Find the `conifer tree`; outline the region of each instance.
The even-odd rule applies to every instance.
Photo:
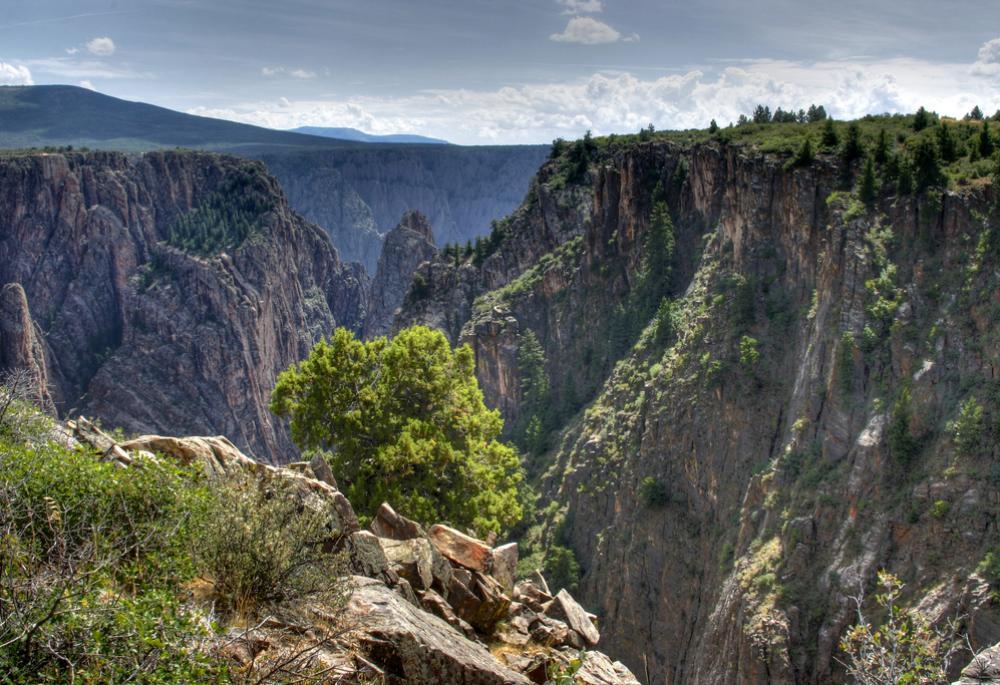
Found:
[[[839,138],[836,132],[832,119],[826,119],[822,134],[821,143],[822,147],[829,149],[832,149],[836,148],[839,142]]]
[[[813,162],[815,157],[812,145],[811,138],[807,136],[800,147],[794,160],[794,166],[807,166]]]
[[[922,105],[917,111],[914,117],[913,126],[914,131],[918,132],[928,127],[931,123],[929,114],[925,108]]]
[[[847,132],[841,152],[841,156],[845,164],[849,165],[862,156],[864,152],[860,137],[860,128],[856,122],[851,122],[848,127]]]
[[[874,151],[874,161],[880,165],[884,165],[887,161],[889,148],[886,133],[883,127],[879,132]]]
[[[871,207],[874,203],[876,199],[876,184],[874,163],[871,157],[867,157],[858,191],[859,197],[867,206]]]
[[[994,149],[994,145],[989,127],[989,122],[983,120],[983,123],[979,139],[978,149],[981,157],[986,158],[991,156]]]
[[[942,122],[938,129],[937,141],[939,153],[942,160],[949,164],[957,159],[957,147],[956,142],[951,132],[950,126]]]

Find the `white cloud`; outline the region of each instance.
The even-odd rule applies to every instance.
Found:
[[[26,64],[39,73],[61,79],[80,80],[84,79],[153,78],[153,75],[147,72],[140,72],[127,68],[109,65],[105,60],[82,59],[63,57],[41,59],[25,60]]]
[[[303,69],[288,69],[284,67],[268,67],[266,66],[261,69],[261,75],[268,78],[286,75],[296,79],[311,79],[317,76],[316,72]]]
[[[97,90],[91,81],[87,79],[80,81],[78,85],[83,88],[90,90],[95,91]]]
[[[603,12],[603,4],[601,0],[557,0],[558,3],[564,7],[564,13],[568,14],[591,13],[598,13]]]
[[[986,76],[1000,76],[1000,38],[996,38],[985,43],[981,46],[978,52],[978,58],[976,62],[973,66],[973,73]]]
[[[77,54],[79,51],[79,49],[75,47],[70,47],[72,48],[66,48],[65,51],[66,54],[71,56]]]
[[[22,65],[15,65],[0,61],[0,85],[32,85],[34,84],[30,70],[26,67]]]
[[[579,43],[589,45],[618,42],[622,37],[618,31],[606,23],[587,17],[574,16],[569,20],[564,32],[550,35],[551,40],[561,42]]]
[[[540,143],[559,137],[575,138],[590,128],[596,134],[634,132],[652,122],[660,129],[703,127],[713,118],[723,125],[751,112],[758,102],[785,109],[806,108],[810,103],[823,104],[834,117],[845,118],[889,111],[913,112],[921,105],[945,114],[962,115],[977,104],[986,112],[1000,107],[1000,82],[973,73],[969,64],[943,64],[911,59],[833,61],[814,63],[768,60],[754,60],[645,79],[626,72],[599,72],[578,81],[513,85],[495,90],[439,90],[401,97],[357,97],[346,100],[280,100],[248,103],[224,109],[199,108],[191,112],[282,129],[305,125],[346,126],[377,133],[409,132],[445,138],[458,143]]]
[[[86,47],[89,52],[94,55],[103,57],[113,55],[116,50],[116,45],[112,39],[108,37],[97,37],[86,43]]]

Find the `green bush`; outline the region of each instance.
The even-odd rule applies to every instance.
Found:
[[[198,531],[197,561],[213,587],[217,607],[242,615],[252,615],[269,606],[281,604],[291,608],[307,598],[321,601],[327,607],[337,607],[345,589],[339,578],[346,576],[343,556],[332,552],[334,542],[329,513],[305,506],[294,493],[280,489],[281,483],[264,481],[253,475],[242,474],[230,478],[219,487],[211,510]]]
[[[897,462],[904,466],[910,465],[919,451],[919,441],[911,433],[910,427],[911,417],[911,403],[909,390],[904,388],[900,393],[893,405],[887,432],[890,454]]]
[[[548,584],[553,591],[563,588],[572,593],[578,589],[580,577],[580,566],[571,548],[559,545],[553,545],[546,551],[543,564],[543,572]]]
[[[646,476],[641,482],[638,490],[639,496],[642,501],[647,507],[654,508],[661,508],[666,506],[670,501],[669,491],[664,483],[658,479],[651,476]]]
[[[741,365],[748,369],[752,369],[756,367],[760,359],[759,344],[756,338],[744,335],[741,339],[739,345],[739,357]]]
[[[958,416],[948,424],[948,430],[951,432],[956,449],[962,456],[974,456],[982,445],[984,429],[984,408],[975,398],[970,396],[961,404]]]

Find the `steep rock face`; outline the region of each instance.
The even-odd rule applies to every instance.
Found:
[[[43,335],[52,394],[59,412],[84,411],[131,432],[227,433],[240,447],[265,460],[288,460],[295,454],[286,430],[268,414],[268,397],[277,373],[306,354],[311,344],[338,324],[358,329],[363,318],[366,278],[360,265],[344,265],[322,231],[290,211],[277,185],[257,163],[206,154],[153,152],[137,158],[113,153],[13,156],[0,161],[0,282],[21,284],[33,318]],[[236,200],[246,193],[230,191],[234,179],[243,179],[264,205],[249,236],[243,242],[205,251],[175,247],[178,218],[216,202]],[[197,215],[208,222],[228,205]]]
[[[41,406],[48,406],[51,402],[48,387],[48,376],[44,350],[38,331],[30,315],[26,295],[20,283],[10,283],[0,288],[0,369],[24,369],[28,375],[27,382],[31,385],[24,391]]]
[[[432,259],[437,253],[432,228],[426,217],[417,211],[408,211],[403,216],[398,225],[386,235],[376,275],[372,282],[370,302],[364,327],[364,337],[369,338],[389,333],[397,311],[409,292],[414,273],[421,264]]]
[[[585,180],[593,204],[571,233],[579,236],[489,292],[483,270],[466,264],[471,279],[439,278],[422,306],[407,305],[403,313],[441,326],[440,303],[479,298],[448,330],[474,345],[480,377],[492,404],[516,419],[521,405],[518,351],[524,330],[534,331],[544,347],[549,384],[559,396],[599,354],[606,373],[586,411],[562,422],[568,427],[552,438],[541,468],[542,505],[553,504],[547,541],[571,546],[583,569],[582,599],[599,610],[604,643],[635,669],[647,662],[657,683],[826,683],[835,676],[837,639],[854,617],[848,600],[884,566],[907,581],[907,600],[936,619],[963,612],[975,647],[1000,639],[997,605],[977,567],[998,537],[997,436],[997,318],[996,230],[988,218],[992,199],[986,189],[912,197],[883,197],[872,211],[838,190],[846,172],[835,159],[821,158],[805,169],[784,169],[784,159],[711,143],[687,148],[658,142],[623,146],[600,157]],[[656,317],[631,338],[602,325],[602,317],[637,301],[653,188],[663,181],[678,240],[668,292],[676,304],[664,334]],[[965,440],[957,425],[973,426],[974,439]]]
[[[269,154],[260,156],[288,194],[291,206],[327,230],[345,260],[362,262],[370,273],[375,271],[383,235],[392,229],[405,210],[416,209],[428,217],[440,244],[465,242],[489,231],[491,221],[514,210],[522,200],[532,178],[548,153],[547,146],[468,147],[433,145],[350,147],[342,150]]]

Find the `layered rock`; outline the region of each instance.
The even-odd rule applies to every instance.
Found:
[[[312,344],[339,324],[358,329],[364,317],[366,277],[360,266],[343,264],[325,234],[290,210],[276,182],[256,163],[207,154],[167,152],[133,157],[115,153],[41,154],[0,158],[0,283],[20,284],[30,311],[37,343],[18,342],[14,347],[43,346],[52,396],[59,412],[83,411],[131,432],[226,434],[240,447],[267,461],[291,461],[296,453],[285,428],[266,409],[277,373],[306,354]],[[205,252],[182,249],[172,235],[180,218],[203,206],[240,178],[265,206],[247,240]]]
[[[973,645],[991,644],[1000,639],[997,607],[976,568],[997,538],[998,505],[993,478],[999,438],[984,418],[974,449],[963,448],[954,427],[964,404],[1000,417],[994,386],[1000,335],[993,312],[998,302],[994,229],[988,219],[992,195],[981,187],[919,198],[883,196],[873,212],[837,192],[848,173],[835,158],[823,157],[807,168],[786,168],[786,158],[713,142],[686,147],[659,141],[609,147],[576,185],[551,183],[558,159],[539,175],[539,198],[586,192],[577,212],[538,231],[544,208],[532,199],[505,224],[512,231],[491,256],[453,269],[439,261],[422,268],[432,286],[420,302],[407,300],[399,321],[430,323],[473,345],[487,400],[516,422],[521,412],[519,346],[526,329],[535,332],[544,349],[551,404],[562,407],[562,431],[537,470],[551,517],[547,539],[567,542],[582,566],[581,598],[599,611],[605,647],[669,683],[820,683],[835,678],[837,639],[854,618],[847,598],[885,566],[907,581],[907,601],[936,619],[965,613]],[[636,302],[654,189],[662,181],[674,223],[677,248],[666,293],[676,304],[664,330],[657,321],[642,321],[643,333],[616,343],[618,308]],[[524,265],[507,256],[517,251],[533,256]],[[981,245],[980,257],[970,256],[968,245]]]
[[[396,315],[410,289],[414,274],[421,264],[430,260],[437,254],[431,225],[423,214],[415,211],[407,211],[397,226],[385,236],[376,274],[372,282],[371,297],[363,330],[364,337],[368,339],[390,333]]]

